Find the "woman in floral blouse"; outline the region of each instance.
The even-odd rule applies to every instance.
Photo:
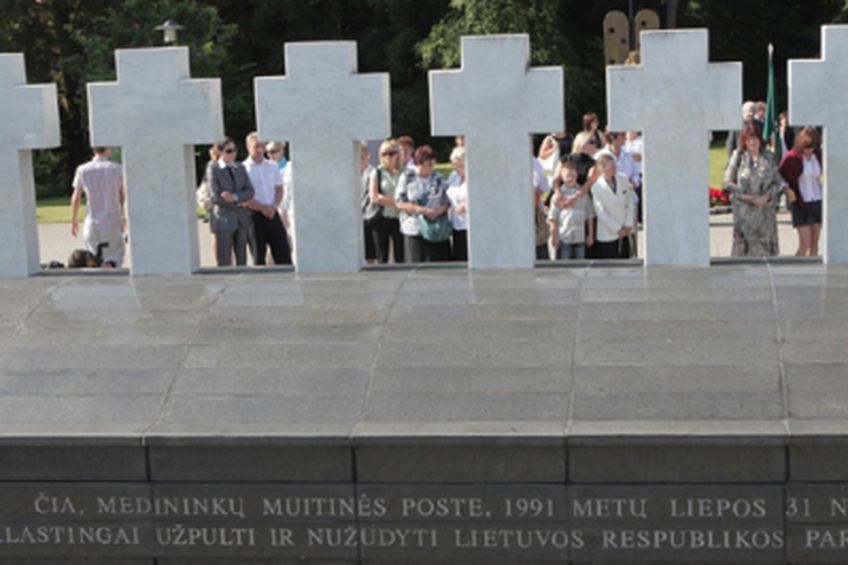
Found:
[[[724,182],[724,189],[730,193],[733,213],[733,239],[732,256],[750,256],[754,257],[775,256],[779,251],[775,202],[783,184],[774,155],[764,147],[759,129],[754,123],[748,123],[742,130],[739,146],[733,153],[725,171]]]
[[[441,216],[446,215],[449,208],[449,200],[447,194],[447,184],[441,174],[434,170],[435,154],[427,144],[415,149],[414,155],[415,169],[402,175],[395,192],[395,204],[400,210],[400,230],[405,235],[406,253],[410,263],[415,263],[451,260],[452,256],[449,238],[434,241],[426,238],[421,227],[423,221],[439,221]]]

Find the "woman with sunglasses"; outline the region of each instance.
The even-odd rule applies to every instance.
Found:
[[[385,140],[379,148],[380,164],[371,174],[370,181],[370,197],[371,201],[383,207],[379,217],[370,224],[369,230],[379,262],[387,264],[392,253],[396,263],[403,263],[405,258],[403,238],[400,228],[399,217],[400,211],[395,203],[394,196],[398,183],[402,174],[402,165],[399,145],[393,140]]]
[[[284,170],[288,163],[285,154],[285,142],[272,141],[266,147],[268,158],[276,164],[281,171]]]

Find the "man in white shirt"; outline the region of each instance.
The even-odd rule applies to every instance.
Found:
[[[124,233],[126,227],[125,198],[122,170],[121,166],[110,161],[111,149],[107,147],[93,148],[94,155],[92,160],[78,167],[72,183],[73,191],[71,199],[71,235],[76,238],[79,232],[78,217],[82,194],[85,193],[87,208],[83,228],[83,236],[87,250],[96,255],[99,247],[103,248],[103,265],[121,267],[125,254]]]
[[[245,137],[248,158],[243,162],[255,191],[254,199],[244,205],[253,210],[253,217],[255,241],[254,248],[254,261],[256,265],[265,265],[267,250],[269,246],[275,264],[292,264],[285,228],[278,212],[283,196],[283,178],[277,164],[265,158],[265,144],[260,141],[256,132],[252,132]]]

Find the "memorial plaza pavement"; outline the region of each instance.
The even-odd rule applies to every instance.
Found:
[[[848,475],[848,266],[789,259],[742,261],[718,258],[710,268],[644,267],[636,261],[572,264],[508,270],[469,270],[463,265],[391,266],[344,274],[304,274],[285,269],[207,270],[195,275],[56,274],[0,280],[0,493],[9,525],[0,552],[4,564],[145,565],[196,565],[203,563],[453,564],[652,562],[843,562],[844,549],[828,541],[831,529],[844,527],[844,517],[822,518],[829,500],[841,501]],[[462,537],[491,526],[489,519],[458,518],[451,525],[398,518],[403,497],[479,497],[493,513],[505,497],[542,497],[557,516],[538,523],[503,517],[506,535],[525,526],[555,532],[560,547],[568,535],[586,537],[583,547],[512,550],[469,547]],[[410,547],[391,542],[374,548],[362,537],[346,548],[311,547],[306,540],[326,530],[308,521],[277,519],[297,539],[297,547],[280,547],[276,531],[250,521],[268,522],[259,504],[274,495],[386,499],[397,528],[375,519],[344,520],[333,526],[361,537],[380,531],[392,537],[418,526],[441,541]],[[613,517],[564,518],[565,504],[612,498],[650,505],[651,511],[643,525],[656,535],[683,526],[690,536],[723,526],[723,536],[750,536],[754,526],[766,545],[755,552],[726,544],[699,550],[695,540],[682,549],[623,550],[603,540],[636,523]],[[185,527],[200,535],[220,535],[208,516],[125,515],[123,504],[145,504],[169,493],[183,500],[244,500],[250,520],[216,518],[216,524],[258,536],[255,547],[180,548],[161,536]],[[137,547],[85,545],[20,545],[21,528],[90,523],[87,516],[43,515],[43,503],[64,498],[98,511],[111,536],[125,519],[143,539]],[[675,518],[667,513],[670,498],[697,495],[710,506],[725,499],[763,506],[764,516]],[[791,517],[798,501],[812,500],[814,518]]]
[[[41,276],[0,281],[4,296],[0,310],[0,416],[5,432],[92,432],[136,436],[181,425],[186,430],[290,429],[308,431],[392,421],[403,428],[413,422],[497,421],[505,429],[565,427],[583,420],[651,422],[657,420],[730,422],[745,429],[757,422],[774,431],[811,420],[842,421],[848,414],[848,390],[843,381],[848,368],[848,268],[813,262],[730,261],[707,268],[644,268],[633,263],[478,272],[455,266],[377,269],[353,274],[304,275],[286,271],[216,272],[186,276]]]

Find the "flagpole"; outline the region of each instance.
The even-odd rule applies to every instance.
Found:
[[[780,159],[782,155],[781,147],[779,137],[779,129],[777,126],[777,118],[778,114],[777,103],[777,96],[775,84],[775,77],[773,56],[774,52],[774,46],[770,42],[767,47],[768,59],[767,100],[767,107],[765,119],[763,126],[763,138],[765,143],[770,144],[776,158]]]

